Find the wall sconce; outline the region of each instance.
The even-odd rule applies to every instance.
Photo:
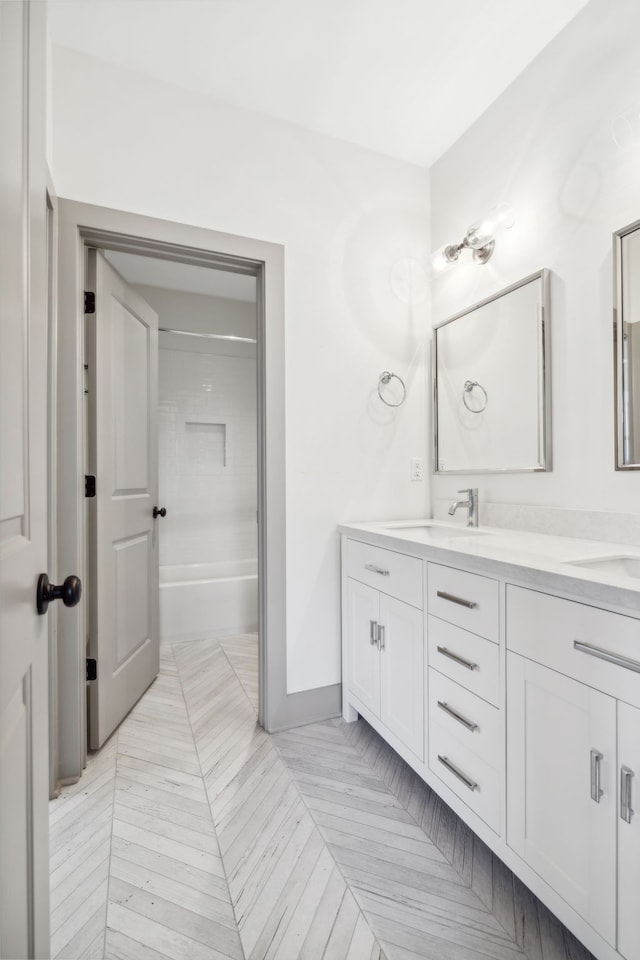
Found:
[[[469,227],[461,243],[447,244],[431,255],[431,269],[434,274],[442,273],[458,260],[461,252],[465,249],[471,249],[474,262],[482,264],[488,262],[492,255],[495,245],[495,237],[503,229],[507,229],[513,226],[515,220],[512,208],[507,203],[500,203],[489,211],[485,216]]]

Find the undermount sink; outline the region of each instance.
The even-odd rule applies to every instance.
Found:
[[[600,571],[614,575],[636,578],[640,578],[640,557],[636,556],[627,556],[622,555],[618,556],[591,558],[580,560],[564,561],[571,565]]]
[[[428,522],[419,523],[406,525],[401,523],[388,525],[384,529],[398,533],[407,533],[415,536],[421,535],[428,539],[438,540],[443,539],[449,539],[465,537],[474,537],[486,535],[487,531],[483,531],[470,527],[451,527],[434,525]]]

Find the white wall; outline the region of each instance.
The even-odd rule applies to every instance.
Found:
[[[499,238],[493,258],[486,267],[472,264],[469,256],[433,284],[432,317],[435,323],[543,266],[553,270],[551,293],[554,469],[550,474],[434,478],[433,489],[436,505],[467,483],[479,486],[481,501],[640,512],[640,475],[615,473],[612,323],[612,232],[640,217],[640,58],[638,54],[640,7],[636,0],[593,0],[431,170],[433,248],[461,239],[467,227],[499,200],[513,204],[517,224]],[[617,144],[612,133],[617,132],[623,146]],[[618,118],[623,115],[630,121],[630,127]]]
[[[287,614],[288,692],[339,682],[339,557],[335,523],[341,520],[424,515],[429,501],[428,484],[409,482],[409,457],[427,455],[427,436],[424,340],[429,315],[425,298],[413,305],[392,268],[406,257],[424,262],[430,249],[428,175],[424,170],[122,70],[64,49],[53,48],[53,178],[59,196],[280,243],[285,245],[287,509]],[[377,378],[382,370],[393,370],[407,379],[407,403],[395,413],[382,405],[376,395]]]
[[[252,301],[240,300],[135,283],[135,287],[158,314],[160,327],[177,330],[188,330],[198,333],[229,335],[255,339],[257,322],[255,296]],[[221,341],[200,341],[200,353],[211,348],[212,352],[243,356],[256,356],[255,344],[237,344]],[[178,348],[191,349],[188,339],[173,339],[172,345]]]

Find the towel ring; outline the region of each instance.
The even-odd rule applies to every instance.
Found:
[[[377,388],[378,394],[383,403],[390,407],[395,408],[401,406],[404,402],[406,398],[406,387],[404,382],[396,373],[385,371],[379,375]],[[390,402],[383,397],[381,390],[381,385],[386,385],[394,378],[398,380],[402,388],[402,398],[396,403]]]
[[[485,410],[488,402],[488,395],[486,390],[479,382],[475,381],[466,380],[464,384],[462,399],[465,406],[469,411],[475,414],[479,414]],[[468,396],[475,388],[478,388],[482,393],[484,397],[483,405],[477,408],[471,407],[468,402]]]

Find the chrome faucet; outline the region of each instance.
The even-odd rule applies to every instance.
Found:
[[[452,503],[448,511],[449,515],[453,516],[459,507],[463,507],[468,509],[468,516],[467,527],[478,527],[478,488],[468,488],[457,492],[467,494],[467,499]]]

